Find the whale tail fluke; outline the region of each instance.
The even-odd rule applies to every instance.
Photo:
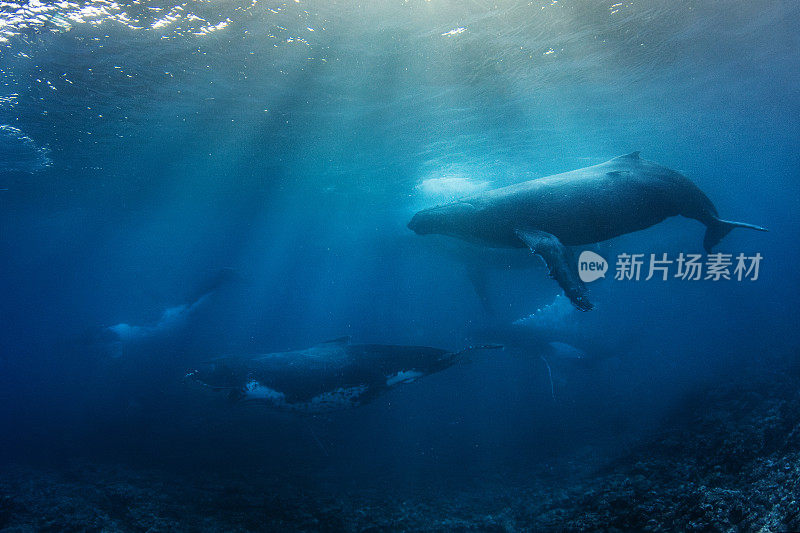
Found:
[[[708,222],[703,244],[706,252],[711,252],[711,249],[715,246],[733,229],[738,227],[751,229],[761,231],[768,231],[765,227],[752,224],[740,222],[723,220],[715,217]]]

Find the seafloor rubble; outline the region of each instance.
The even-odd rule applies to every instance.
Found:
[[[293,488],[282,483],[254,490],[243,481],[211,479],[201,483],[156,471],[133,470],[118,466],[82,464],[59,470],[18,465],[3,468],[0,477],[0,527],[4,531],[369,531],[407,530],[416,531],[668,530],[775,531],[800,530],[800,389],[797,376],[784,375],[781,382],[763,386],[728,386],[707,391],[687,401],[653,436],[613,462],[589,469],[577,459],[570,462],[575,472],[586,472],[559,485],[549,476],[531,474],[529,483],[498,483],[445,491],[430,490],[391,498],[381,490],[334,491]]]

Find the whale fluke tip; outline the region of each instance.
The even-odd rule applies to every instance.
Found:
[[[703,244],[706,251],[711,252],[712,248],[718,244],[731,230],[738,227],[750,229],[758,231],[767,232],[767,228],[758,225],[740,222],[724,220],[714,217],[707,224],[707,228]]]

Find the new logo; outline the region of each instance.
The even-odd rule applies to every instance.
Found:
[[[578,271],[580,279],[586,283],[592,282],[600,278],[604,278],[608,268],[608,263],[603,257],[596,253],[588,250],[582,252],[578,259]]]

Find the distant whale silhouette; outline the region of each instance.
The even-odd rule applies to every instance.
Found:
[[[191,297],[191,301],[164,309],[157,322],[139,325],[122,322],[103,328],[103,338],[107,341],[112,357],[119,357],[123,355],[125,346],[135,343],[155,339],[169,335],[186,326],[191,318],[215,292],[225,285],[238,278],[236,271],[230,268],[223,268],[212,277]]]
[[[452,262],[454,267],[464,271],[472,286],[484,310],[489,316],[496,317],[498,309],[490,294],[489,288],[492,272],[515,271],[525,269],[543,269],[540,259],[522,249],[502,248],[486,248],[466,241],[453,239],[443,236],[427,239],[417,239],[418,244],[425,245],[424,249],[419,245],[416,250],[428,251],[447,258]]]
[[[398,385],[412,382],[422,377],[449,368],[471,350],[500,348],[500,345],[482,345],[455,352],[430,347],[369,344],[351,344],[349,336],[322,343],[306,349],[240,357],[224,357],[204,363],[186,375],[212,389],[228,392],[229,399],[235,402],[264,404],[281,410],[299,413],[314,414],[356,407],[372,401],[381,394]]]
[[[587,311],[593,308],[587,297],[587,288],[578,276],[575,262],[567,246],[582,245],[599,242],[624,234],[647,228],[669,217],[679,215],[695,219],[707,226],[703,247],[709,252],[732,228],[741,227],[764,231],[764,227],[720,219],[713,204],[697,186],[680,173],[639,157],[639,151],[600,164],[484,192],[445,205],[418,211],[407,226],[418,234],[444,234],[488,247],[527,248],[544,259],[553,277],[578,309]]]

